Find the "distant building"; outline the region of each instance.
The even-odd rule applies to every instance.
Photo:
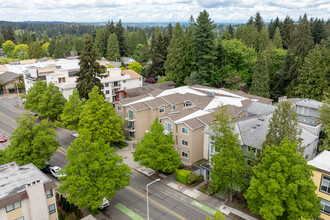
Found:
[[[1,183],[0,188],[0,220],[32,220],[36,219],[41,220],[54,220],[58,219],[55,195],[54,192],[56,185],[53,181],[32,164],[27,164],[19,167],[14,161],[0,166],[0,179]]]
[[[11,72],[8,71],[1,74],[0,75],[0,94],[4,94],[15,93],[17,92],[17,86],[14,84],[18,83],[22,83],[23,75],[24,74],[18,74]],[[24,92],[24,88],[23,90],[20,90],[20,92]]]
[[[121,62],[122,62],[127,66],[132,63],[135,62],[136,62],[136,60],[132,58],[128,57],[121,57]]]
[[[317,189],[315,192],[321,200],[321,207],[322,205],[321,213],[320,217],[317,219],[329,220],[330,218],[330,151],[323,151],[312,160],[307,162],[309,163],[308,164],[313,166],[316,168],[313,172],[313,176],[312,178],[314,182],[317,187]]]

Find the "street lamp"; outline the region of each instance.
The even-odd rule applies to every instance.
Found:
[[[149,220],[149,208],[148,193],[148,186],[152,184],[161,180],[159,177],[158,179],[157,179],[146,185],[146,189],[147,199],[147,220]]]

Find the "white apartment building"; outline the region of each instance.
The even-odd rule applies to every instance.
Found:
[[[54,188],[56,188],[56,184],[36,167],[32,163],[21,166],[18,166],[14,161],[0,166],[0,178],[1,182],[0,189],[0,219],[3,220],[58,220],[56,201],[54,192]]]

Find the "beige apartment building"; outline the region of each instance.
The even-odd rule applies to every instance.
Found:
[[[129,137],[133,139],[133,145],[144,136],[145,132],[149,130],[150,126],[157,116],[163,125],[166,134],[172,133],[175,143],[174,147],[179,153],[183,162],[187,164],[191,164],[203,158],[204,133],[214,119],[213,114],[217,111],[219,106],[224,105],[228,105],[228,113],[233,116],[238,116],[251,102],[258,102],[270,105],[272,100],[247,94],[240,91],[234,92],[223,89],[219,89],[196,85],[194,86],[187,86],[165,90],[154,90],[148,94],[122,100],[115,103],[115,109],[118,115],[125,120],[124,133]]]
[[[323,152],[316,156],[313,160],[309,161],[308,160],[308,164],[314,166],[316,169],[313,171],[313,175],[314,174],[312,178],[317,188],[315,192],[321,200],[321,207],[322,205],[321,213],[320,217],[317,219],[330,220],[330,159],[330,151],[323,151]]]
[[[55,195],[54,192],[56,185],[53,181],[32,164],[27,164],[19,167],[14,161],[0,166],[0,178],[1,182],[0,189],[0,220],[56,220],[58,219]]]

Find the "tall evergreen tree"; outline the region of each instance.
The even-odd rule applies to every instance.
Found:
[[[77,83],[76,87],[79,92],[80,98],[83,99],[89,99],[88,94],[93,90],[94,86],[98,86],[100,93],[103,88],[102,82],[101,84],[100,79],[104,77],[104,70],[101,66],[97,61],[98,57],[96,53],[94,48],[93,43],[90,37],[88,37],[85,42],[85,44],[84,49],[82,53],[79,57],[80,63],[79,61],[80,69],[76,74],[75,72],[75,76],[77,76]]]
[[[279,49],[283,48],[283,45],[281,36],[279,27],[276,27],[275,33],[273,38],[273,42],[277,49],[278,47]]]
[[[257,51],[261,51],[265,50],[268,45],[270,42],[270,40],[268,32],[266,28],[264,26],[260,32],[258,32],[257,39],[257,45],[256,49]]]
[[[99,57],[105,57],[106,55],[107,49],[107,45],[106,30],[104,28],[100,28],[96,30],[96,35],[95,39],[94,44],[95,49]]]
[[[282,24],[280,28],[281,34],[281,35],[283,43],[283,47],[284,49],[288,49],[291,43],[291,40],[293,32],[295,28],[295,26],[293,21],[288,15],[283,22],[283,26]]]
[[[193,40],[194,32],[196,24],[192,15],[189,20],[189,25],[186,27],[184,37],[185,35],[185,71],[187,74],[187,75],[184,81],[185,84],[189,84],[190,78],[191,73],[195,71],[195,67],[193,64],[193,55],[194,57],[193,48]]]
[[[185,77],[187,77],[189,73],[185,72],[186,71],[185,64],[185,40],[184,33],[179,23],[177,23],[173,31],[173,36],[171,40],[170,44],[168,48],[168,52],[166,61],[164,65],[165,67],[166,79],[175,82],[176,86],[180,86],[184,85],[184,81]]]
[[[303,64],[298,71],[298,82],[296,86],[295,93],[298,97],[304,98],[308,98],[320,101],[323,99],[323,94],[325,92],[330,94],[330,65],[329,67],[330,59],[330,49],[326,48],[325,44],[320,45],[316,45],[314,49],[312,49],[305,59]]]
[[[216,73],[215,68],[215,61],[216,57],[215,52],[215,35],[213,31],[215,26],[209,17],[209,15],[205,9],[199,15],[196,22],[196,26],[194,32],[193,41],[194,65],[195,63],[197,73],[195,78],[196,82],[202,85],[207,85],[211,84],[212,79]]]
[[[264,26],[264,22],[261,16],[259,11],[258,11],[255,16],[254,21],[254,23],[257,28],[258,32],[262,32],[260,31],[262,30]]]
[[[126,40],[125,35],[125,29],[122,24],[121,20],[119,20],[119,21],[116,25],[115,34],[116,32],[118,43],[119,43],[119,47],[120,55],[123,56],[127,56],[128,54],[128,49]]]
[[[228,27],[228,32],[231,36],[231,39],[233,39],[234,35],[234,31],[235,33],[234,29],[230,23]]]
[[[106,56],[108,60],[113,61],[120,61],[120,56],[119,45],[116,34],[110,34],[109,37],[107,44],[107,56]]]
[[[254,73],[252,77],[252,85],[251,90],[250,92],[255,95],[264,97],[268,98],[270,97],[269,78],[269,74],[266,61],[262,52],[259,52],[256,64],[254,69]]]
[[[320,118],[322,121],[322,133],[323,131],[322,145],[320,149],[321,150],[330,150],[330,91],[326,92],[324,94],[323,104],[320,109],[321,114]]]
[[[34,59],[38,59],[42,57],[43,53],[40,42],[34,42],[30,44],[28,50],[28,54],[30,58]]]
[[[315,44],[320,44],[322,40],[326,38],[326,30],[324,21],[320,19],[310,20],[311,28],[311,32],[313,37],[314,43]]]
[[[277,28],[280,28],[281,23],[278,17],[275,18],[277,19],[273,20],[275,21],[271,20],[268,26],[269,37],[272,39],[273,39]]]
[[[265,140],[263,144],[263,148],[268,145],[271,146],[276,145],[274,146],[279,146],[282,140],[286,138],[293,144],[295,141],[300,149],[302,141],[300,137],[301,131],[300,127],[298,123],[298,117],[294,105],[287,101],[282,101],[278,106],[274,112],[271,120],[270,120],[268,132]]]

